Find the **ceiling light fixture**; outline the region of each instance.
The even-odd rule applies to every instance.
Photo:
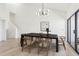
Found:
[[[47,16],[49,11],[47,8],[46,10],[43,2],[42,4],[42,8],[38,10],[38,15],[41,16]]]

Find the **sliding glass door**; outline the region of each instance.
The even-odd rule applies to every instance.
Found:
[[[68,33],[67,34],[68,38],[68,42],[74,49],[75,47],[75,14],[69,18],[67,22],[67,31]]]
[[[77,14],[77,41],[76,39],[77,45],[77,52],[79,52],[79,11]]]
[[[71,47],[78,53],[79,53],[79,10],[77,10],[67,21],[67,40]]]
[[[71,44],[74,49],[75,47],[75,15],[73,15],[70,20],[71,20],[71,27],[70,25],[71,29],[71,31],[70,29],[71,33]]]

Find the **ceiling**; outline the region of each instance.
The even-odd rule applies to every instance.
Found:
[[[79,3],[44,3],[44,8],[49,9],[62,15],[65,17],[69,11],[69,10],[72,10],[73,9],[73,7],[76,7],[79,6]],[[13,9],[13,8],[12,8],[12,10],[16,10],[17,6],[20,6],[23,7],[24,6],[24,7],[28,7],[28,8],[36,8],[39,9],[42,8],[42,3],[18,3],[18,4],[16,3],[15,4],[11,4],[7,6],[16,7],[16,8]],[[75,9],[75,8],[74,8]]]
[[[44,3],[44,8],[48,8],[49,9],[62,11],[66,12],[71,6],[73,4],[69,3]],[[41,8],[42,7],[42,3],[23,3],[24,5],[37,8]]]
[[[70,9],[69,8],[77,6],[79,6],[79,3],[43,3],[44,4],[44,8],[53,10],[57,11],[61,11],[66,12]],[[32,7],[35,8],[42,8],[42,3],[18,3],[19,4],[12,4],[15,5],[15,6],[20,4],[24,6],[26,6],[30,8]]]

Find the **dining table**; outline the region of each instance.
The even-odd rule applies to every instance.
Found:
[[[20,44],[22,48],[24,44],[23,45],[25,35],[27,37],[31,37],[32,40],[34,38],[32,37],[41,38],[52,39],[56,40],[56,52],[60,51],[59,50],[58,46],[59,48],[58,41],[58,35],[56,34],[52,34],[40,33],[23,33],[25,34],[21,34]]]

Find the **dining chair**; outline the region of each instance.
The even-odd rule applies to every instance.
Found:
[[[50,40],[47,38],[42,38],[39,40],[38,49],[38,56],[40,52],[44,50],[45,51],[47,51],[47,56],[48,54],[48,53],[50,46]]]
[[[65,36],[59,36],[59,45],[63,45],[63,46],[66,51],[65,40]]]
[[[23,43],[22,52],[24,48],[28,48],[30,54],[31,51],[31,47],[32,48],[34,42],[31,37],[24,36],[26,37],[22,38],[24,39]]]

